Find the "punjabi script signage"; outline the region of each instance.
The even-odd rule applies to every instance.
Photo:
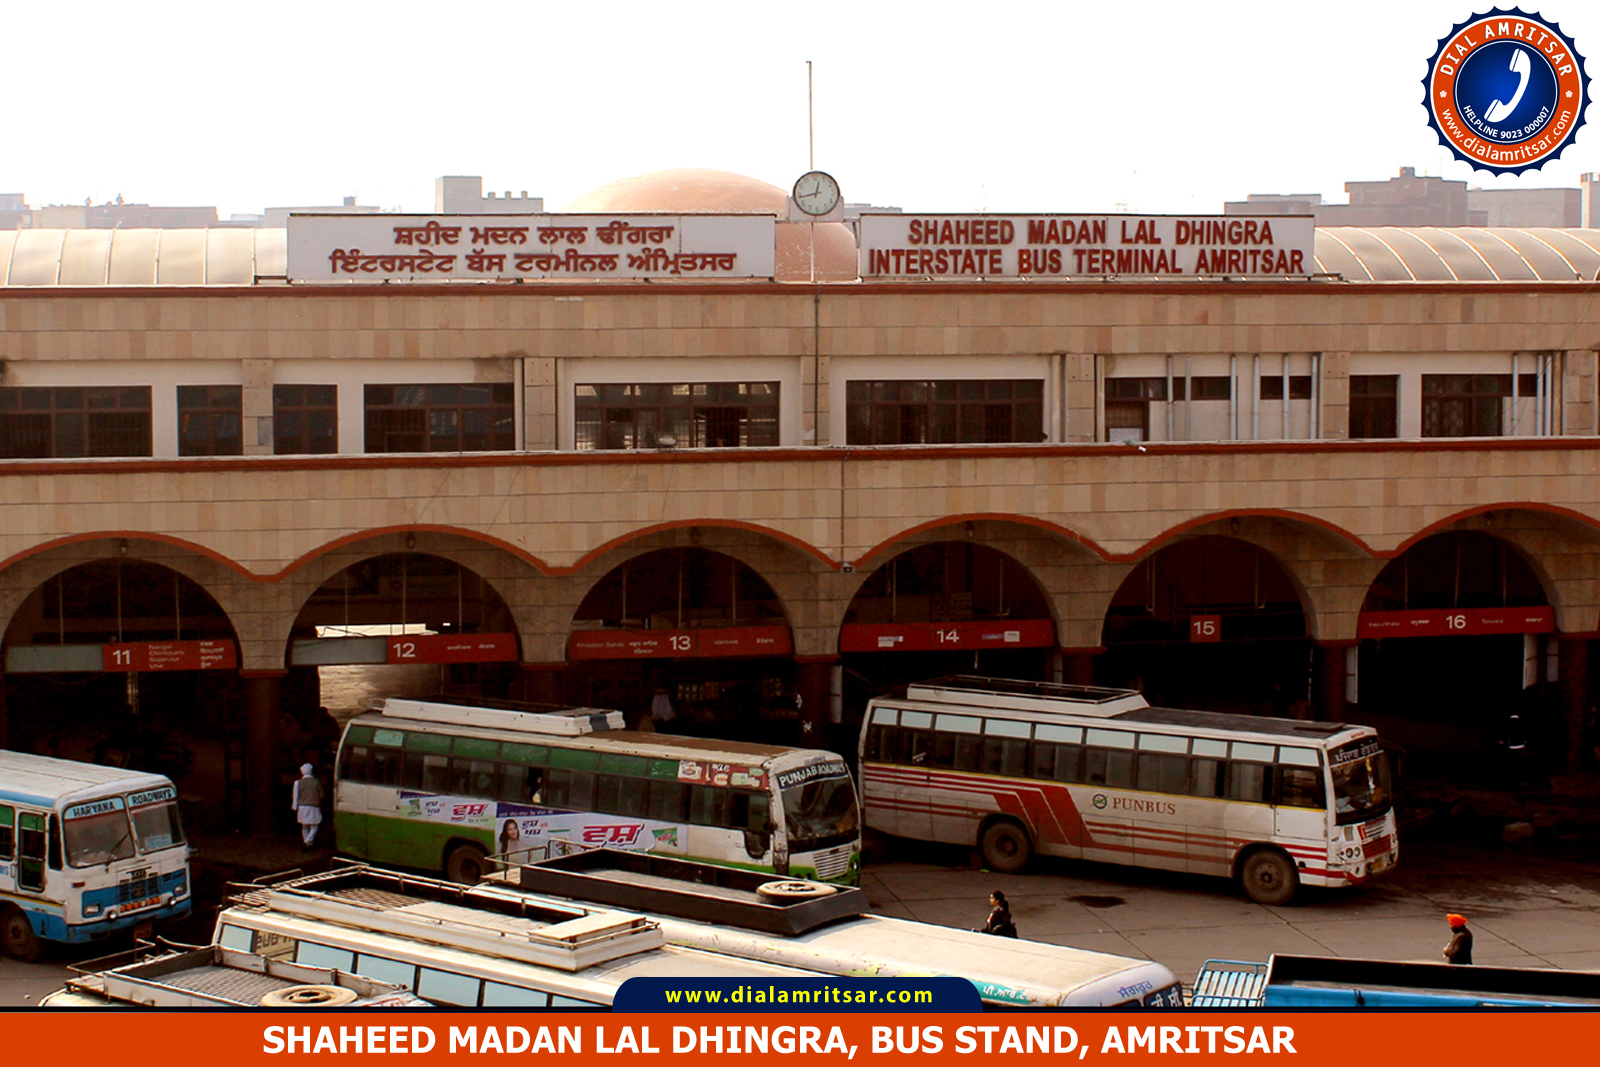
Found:
[[[393,282],[487,281],[519,279],[592,280],[770,278],[774,275],[775,216],[762,215],[529,215],[523,216],[291,215],[288,224],[288,277],[291,282]]]
[[[1138,277],[1296,277],[1314,273],[1314,219],[1309,216],[1198,216],[1090,215],[862,215],[860,219],[860,271],[862,278]]]

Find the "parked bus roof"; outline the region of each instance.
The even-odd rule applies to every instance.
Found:
[[[1112,717],[1117,721],[1225,730],[1231,732],[1269,734],[1278,736],[1323,739],[1357,728],[1351,724],[1310,721],[1183,709],[1151,707],[1122,713]]]
[[[0,796],[49,808],[60,798],[114,784],[132,788],[170,784],[162,775],[10,751],[0,751]]]
[[[1292,987],[1348,990],[1357,989],[1424,994],[1518,998],[1596,1003],[1600,1001],[1600,973],[1551,969],[1478,966],[1460,966],[1431,962],[1409,962],[1316,956],[1274,955],[1270,959],[1265,992],[1268,997],[1273,987]]]
[[[524,733],[511,729],[415,719],[397,719],[370,711],[350,721],[352,725],[380,726],[387,729],[408,729],[448,733],[452,735],[498,739],[515,736],[527,744],[542,744],[573,748],[590,748],[601,742],[607,746],[626,746],[625,751],[631,754],[665,757],[670,754],[688,751],[707,761],[756,762],[787,754],[810,753],[832,755],[823,750],[792,748],[782,746],[627,730],[604,730],[586,734],[562,735]]]

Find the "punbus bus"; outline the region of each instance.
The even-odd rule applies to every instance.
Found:
[[[1152,707],[1135,691],[954,675],[870,701],[860,740],[860,768],[865,826],[904,838],[977,846],[989,868],[1009,873],[1024,868],[1036,853],[1238,878],[1253,901],[1276,905],[1289,903],[1301,885],[1336,887],[1360,884],[1397,865],[1398,843],[1386,755],[1370,727]]]
[[[1592,1011],[1600,1002],[1600,973],[1551,969],[1453,965],[1436,962],[1410,962],[1319,956],[1274,955],[1265,963],[1208,959],[1195,979],[1191,1006],[1198,1008],[1258,1007],[1297,1010],[1308,1008],[1390,1008],[1581,1007]]]
[[[184,914],[191,908],[187,847],[172,783],[164,776],[16,752],[0,751],[0,949],[21,960],[38,959],[45,941],[79,943]]]
[[[438,1006],[583,1009],[608,1008],[621,984],[630,977],[715,978],[764,983],[772,979],[814,976],[814,972],[667,944],[658,924],[647,916],[596,905],[549,899],[512,899],[459,884],[357,864],[322,873],[239,887],[217,919],[215,945],[299,965],[331,969],[401,986]]]
[[[859,817],[853,780],[842,757],[829,752],[623,730],[621,713],[523,704],[484,706],[390,698],[381,711],[353,718],[342,735],[334,800],[335,835],[340,851],[371,862],[443,871],[454,881],[472,883],[489,870],[488,856],[508,854],[522,860],[597,846],[642,850],[827,882],[854,883],[859,865]]]
[[[1172,971],[1156,962],[870,914],[858,891],[788,883],[764,884],[750,872],[720,869],[644,854],[599,850],[507,867],[483,882],[483,891],[544,900],[557,899],[598,903],[648,914],[671,945],[819,974],[846,977],[904,977],[955,976],[971,980],[987,1009],[1053,1009],[1067,1007],[1181,1007],[1182,987]]]

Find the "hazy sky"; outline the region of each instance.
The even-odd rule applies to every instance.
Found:
[[[1356,0],[1334,4],[1162,2],[695,2],[323,2],[107,4],[96,0],[13,12],[7,34],[5,150],[0,156],[0,192],[23,192],[31,205],[112,200],[218,206],[223,216],[277,206],[338,203],[345,195],[386,208],[431,211],[436,176],[481,174],[486,188],[542,195],[549,209],[612,179],[685,165],[736,171],[786,187],[807,167],[806,60],[814,61],[816,165],[838,176],[847,199],[920,210],[1213,212],[1250,192],[1316,192],[1342,203],[1344,182],[1394,177],[1400,167],[1491,187],[1576,186],[1580,172],[1600,171],[1600,107],[1558,161],[1519,177],[1492,178],[1450,158],[1424,120],[1421,81],[1438,37],[1490,4]],[[1600,79],[1600,1],[1540,0],[1522,5],[1560,23]]]

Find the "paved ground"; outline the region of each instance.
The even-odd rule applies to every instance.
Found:
[[[891,841],[882,861],[868,868],[863,883],[877,912],[946,925],[974,928],[986,918],[988,892],[1004,889],[1023,937],[1160,960],[1188,983],[1206,958],[1264,960],[1274,952],[1434,961],[1448,937],[1444,914],[1456,910],[1470,917],[1477,963],[1600,970],[1600,854],[1592,837],[1525,841],[1504,846],[1479,826],[1446,823],[1403,834],[1401,867],[1368,890],[1307,892],[1293,906],[1273,908],[1255,905],[1228,881],[1119,867],[1044,861],[1032,873],[1004,876],[979,870],[966,850]],[[199,892],[214,897],[224,879],[248,875],[249,864],[281,868],[326,864],[326,854],[306,856],[288,839],[265,844],[241,838],[200,844],[216,860],[196,873]],[[38,965],[0,959],[0,1006],[26,1006],[62,984],[67,964],[126,947],[55,948]],[[169,936],[206,941],[211,923],[207,914]]]

